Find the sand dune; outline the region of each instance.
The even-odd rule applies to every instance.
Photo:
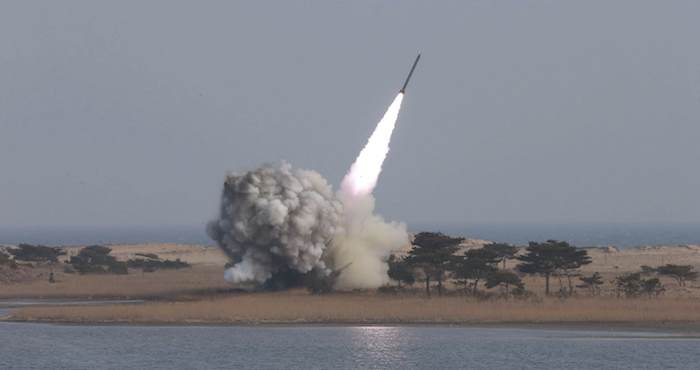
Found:
[[[156,254],[162,259],[169,259],[171,260],[180,259],[191,264],[215,265],[222,266],[227,262],[226,257],[218,247],[208,246],[164,243],[151,243],[149,244],[125,244],[109,245],[112,250],[111,255],[115,256],[117,259],[125,261],[132,258],[137,258],[136,253],[144,253]],[[72,255],[76,255],[82,247],[66,247],[67,255],[64,260],[68,259]]]

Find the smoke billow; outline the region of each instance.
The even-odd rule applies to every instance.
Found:
[[[389,148],[389,144],[403,97],[401,92],[389,108],[345,177],[337,194],[320,174],[313,171],[293,169],[290,164],[268,165],[241,175],[228,175],[225,181],[218,218],[208,224],[208,233],[232,260],[233,266],[226,270],[225,277],[230,282],[253,282],[261,284],[275,280],[294,279],[300,276],[310,276],[314,278],[331,278],[338,289],[373,288],[388,282],[386,259],[390,252],[408,245],[409,240],[405,225],[400,223],[388,223],[374,213],[375,200],[372,194]]]
[[[317,172],[293,169],[288,163],[275,166],[267,165],[241,175],[230,175],[226,177],[218,219],[209,223],[208,232],[235,264],[225,272],[225,278],[232,282],[252,282],[263,283],[278,273],[289,270],[303,274],[316,270],[324,276],[331,272],[326,263],[326,252],[328,245],[335,235],[341,232],[342,205],[335,197],[329,184]]]
[[[341,273],[336,282],[336,287],[342,289],[365,288],[376,288],[388,282],[387,267],[386,259],[390,253],[408,245],[409,239],[405,224],[392,222],[385,222],[383,218],[373,213],[375,200],[371,194],[349,198],[340,191],[339,195],[345,207],[344,212],[342,232],[335,237],[332,250],[334,266],[342,267],[347,266]]]

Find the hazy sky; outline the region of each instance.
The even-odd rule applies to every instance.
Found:
[[[417,51],[424,53],[404,102],[390,153],[375,193],[379,211],[389,219],[423,222],[700,222],[700,43],[700,1],[578,1],[336,2],[124,1],[3,1],[0,7],[0,225],[151,225],[204,223],[215,214],[225,171],[250,169],[263,162],[287,160],[295,166],[318,170],[336,187],[396,93]]]

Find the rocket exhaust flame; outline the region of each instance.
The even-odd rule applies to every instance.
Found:
[[[381,172],[383,163],[389,151],[389,146],[391,138],[398,116],[403,98],[404,93],[399,93],[391,104],[383,117],[379,122],[367,143],[351,167],[350,170],[343,180],[341,186],[341,192],[355,196],[363,196],[371,193],[377,184],[378,178]]]

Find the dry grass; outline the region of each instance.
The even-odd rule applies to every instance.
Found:
[[[162,270],[151,273],[142,273],[138,270],[131,270],[129,275],[87,275],[55,273],[56,284],[48,283],[49,267],[38,267],[24,270],[24,274],[32,275],[23,280],[25,281],[0,284],[0,299],[17,298],[133,298],[183,297],[193,292],[203,292],[221,290],[229,290],[233,287],[223,280],[223,266],[196,265],[191,268],[176,270]],[[667,290],[664,295],[675,298],[688,297],[700,297],[700,290],[696,281],[685,288],[679,288],[673,280],[664,278],[662,280]],[[536,276],[527,276],[523,279],[528,290],[539,295],[544,295],[544,279]],[[615,295],[611,282],[617,274],[609,273],[602,273],[606,283],[603,287],[603,295]],[[559,281],[553,277],[550,289],[555,293],[559,288]],[[460,290],[461,288],[448,281],[445,285],[448,289]],[[420,294],[424,286],[420,282],[413,287]],[[575,278],[575,285],[580,282]],[[580,290],[581,295],[587,293]]]
[[[195,291],[225,289],[230,288],[223,279],[223,267],[204,265],[197,265],[191,268],[176,270],[161,270],[151,273],[142,273],[137,270],[133,270],[127,275],[90,275],[68,274],[61,272],[56,272],[56,283],[48,284],[48,277],[49,269],[45,267],[29,269],[34,278],[24,282],[8,284],[0,284],[0,298],[69,298],[92,297],[96,298],[159,297],[185,293]]]
[[[651,299],[579,298],[562,301],[554,299],[537,302],[529,301],[470,301],[460,297],[447,297],[427,299],[416,296],[392,296],[358,293],[315,296],[297,290],[297,292],[240,294],[223,298],[189,302],[156,302],[139,305],[128,305],[68,307],[34,307],[15,310],[10,319],[19,320],[84,323],[123,323],[176,324],[208,323],[214,324],[295,323],[546,323],[639,323],[649,324],[691,322],[700,321],[700,300],[666,298]]]
[[[55,269],[57,284],[47,283],[49,267],[41,267],[19,271],[11,271],[5,267],[3,271],[13,275],[10,279],[3,279],[0,273],[0,298],[9,298],[20,297],[24,298],[107,297],[142,297],[165,296],[196,290],[226,289],[227,285],[222,278],[224,266],[226,259],[217,248],[169,244],[113,245],[113,254],[122,260],[134,257],[136,253],[155,253],[169,259],[179,258],[194,264],[194,268],[175,271],[160,271],[143,275],[137,270],[126,276],[108,275],[88,275],[84,276],[64,274],[62,264],[57,265]],[[610,282],[614,277],[622,273],[639,270],[641,265],[655,266],[666,263],[692,264],[700,269],[700,246],[679,247],[658,247],[643,249],[635,248],[618,251],[610,251],[603,249],[588,250],[594,262],[584,267],[583,271],[586,275],[598,270],[606,282],[604,289],[605,294],[613,294]],[[666,295],[674,297],[700,297],[700,290],[697,283],[687,289],[680,289],[672,281],[663,279],[667,290]],[[527,289],[541,295],[544,291],[544,280],[537,277],[524,277]],[[554,278],[551,283],[553,292],[558,289],[559,282]],[[513,268],[517,261],[508,261],[507,268]],[[76,254],[79,248],[68,249],[69,254]]]

